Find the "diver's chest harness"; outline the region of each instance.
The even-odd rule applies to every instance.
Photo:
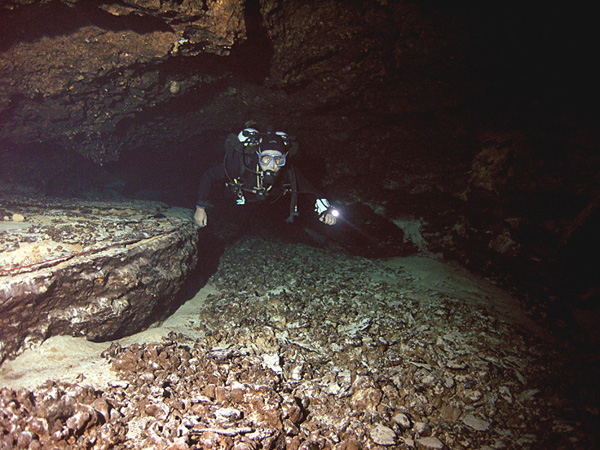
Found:
[[[264,179],[264,174],[260,173],[255,173],[256,181],[253,187],[248,187],[243,181],[242,177],[234,178],[226,182],[226,186],[232,191],[235,197],[237,205],[244,205],[246,202],[246,195],[250,194],[259,199],[262,198],[267,198],[274,185],[265,186]]]

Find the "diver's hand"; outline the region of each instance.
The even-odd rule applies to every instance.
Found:
[[[337,221],[336,217],[332,214],[328,212],[320,217],[319,220],[327,225],[335,225]]]
[[[201,227],[205,227],[207,224],[207,216],[205,208],[197,207],[194,215],[194,219],[197,224]]]

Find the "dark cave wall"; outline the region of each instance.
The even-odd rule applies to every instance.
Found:
[[[590,48],[585,25],[573,20],[575,13],[506,3],[491,11],[470,2],[447,4],[431,1],[203,1],[164,2],[131,0],[115,4],[99,1],[1,2],[2,43],[0,47],[0,135],[3,184],[26,184],[47,195],[138,196],[192,207],[200,172],[220,160],[223,138],[252,118],[261,126],[272,125],[296,135],[302,147],[296,164],[332,197],[350,208],[357,204],[390,220],[417,220],[431,249],[529,293],[532,314],[542,315],[538,305],[558,296],[564,302],[593,309],[596,272],[580,262],[579,256],[593,256],[599,247],[593,231],[597,226],[600,165],[596,121],[585,110],[594,100],[593,73],[584,57]],[[384,226],[374,232],[391,234]]]
[[[119,7],[102,2],[62,2],[54,1],[7,9],[16,2],[3,2],[2,90],[0,94],[3,140],[20,145],[44,141],[80,152],[100,164],[117,159],[121,152],[146,142],[180,142],[194,134],[187,122],[201,134],[206,128],[219,126],[249,115],[298,129],[297,119],[328,117],[327,110],[363,115],[372,122],[390,114],[436,108],[457,102],[455,82],[450,80],[461,54],[462,37],[443,22],[428,19],[413,4],[400,2],[388,7],[375,2],[248,2],[244,11],[242,1],[186,2],[127,2]],[[250,92],[242,83],[249,81],[271,90]],[[246,43],[246,21],[254,22],[252,42]],[[280,97],[272,89],[285,89]],[[333,133],[346,124],[333,125]],[[334,113],[329,120],[338,120]]]
[[[247,2],[244,13],[237,2],[207,2],[207,12],[201,2],[165,3],[159,10],[153,2],[127,2],[128,7],[110,7],[102,2],[45,2],[4,12],[5,33],[9,38],[1,61],[5,61],[2,133],[4,148],[35,155],[65,155],[63,167],[79,166],[78,153],[100,165],[135,161],[134,170],[163,166],[158,162],[175,154],[185,168],[214,162],[215,142],[250,118],[261,124],[273,124],[300,136],[306,154],[319,158],[324,147],[343,151],[356,145],[363,154],[382,137],[398,134],[389,128],[407,111],[427,111],[460,98],[449,78],[462,53],[462,39],[440,20],[428,20],[415,4],[395,3],[393,8],[377,2],[354,2],[348,3],[330,2]],[[205,27],[205,39],[214,39],[220,46],[192,42],[190,29],[195,30],[200,17],[214,18]],[[332,161],[330,172],[352,170],[360,161],[349,155],[344,160]],[[413,132],[402,125],[403,139],[412,139]],[[49,190],[71,189],[66,183],[55,189],[50,175]],[[433,64],[439,66],[434,76],[428,75]],[[180,150],[197,154],[183,159]],[[445,86],[439,85],[443,73],[447,80]]]
[[[16,7],[14,2],[2,2],[0,11],[2,27],[0,103],[1,135],[7,144],[24,145],[40,142],[49,143],[81,153],[99,164],[117,160],[122,150],[137,145],[148,117],[161,116],[174,97],[216,82],[223,76],[222,70],[194,70],[180,60],[199,55],[227,55],[234,44],[244,40],[243,2],[238,0],[195,2],[128,1],[117,4],[102,1],[30,2],[25,6]],[[129,131],[135,124],[143,128],[132,136]]]

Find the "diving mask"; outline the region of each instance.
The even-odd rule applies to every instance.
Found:
[[[281,167],[286,164],[286,156],[282,154],[277,154],[261,153],[258,155],[259,159],[259,163],[263,166],[269,166],[273,160],[276,166]]]

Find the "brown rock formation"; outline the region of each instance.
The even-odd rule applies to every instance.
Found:
[[[101,2],[27,2],[28,6],[17,7],[13,2],[2,2],[2,6],[13,9],[1,11],[4,35],[0,49],[0,113],[4,118],[0,135],[12,143],[55,142],[66,148],[73,148],[100,163],[117,159],[120,151],[126,143],[120,140],[132,117],[167,100],[173,95],[169,89],[171,81],[159,69],[170,59],[207,53],[226,55],[234,44],[245,38],[242,0],[222,0],[210,2],[192,2],[129,1],[124,4],[105,4]]]
[[[527,298],[564,297],[566,302],[597,309],[597,272],[583,261],[597,254],[599,135],[588,110],[595,110],[597,70],[590,65],[590,38],[584,14],[509,2],[491,9],[472,2],[326,0],[309,2],[269,0],[189,1],[2,1],[0,12],[0,177],[4,185],[27,182],[46,195],[71,195],[120,183],[122,194],[191,205],[201,171],[220,160],[224,137],[250,119],[288,131],[301,143],[297,166],[313,176],[312,181],[337,201],[371,211],[354,218],[362,229],[368,229],[374,213],[388,225],[380,228],[393,241],[402,240],[401,231],[418,234],[419,247],[451,257],[511,285],[527,284]]]
[[[0,361],[16,354],[24,348],[54,335],[83,335],[92,340],[105,340],[139,331],[168,311],[190,270],[196,265],[196,228],[186,211],[147,202],[97,202],[19,199],[2,200],[2,215],[9,219],[0,223],[1,246],[0,261],[0,333],[2,337]]]

